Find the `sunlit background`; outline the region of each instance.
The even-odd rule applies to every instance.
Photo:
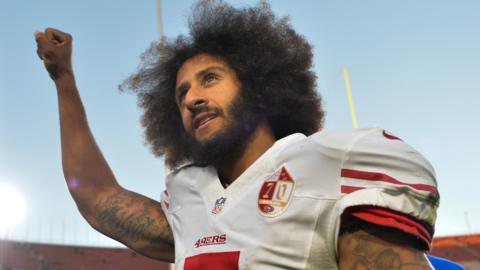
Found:
[[[436,168],[442,198],[435,235],[453,235],[480,232],[480,206],[477,193],[480,180],[476,171],[480,163],[480,129],[478,125],[480,92],[478,80],[480,76],[480,19],[480,2],[472,0],[448,1],[376,1],[301,1],[275,0],[270,4],[277,15],[289,15],[295,28],[314,45],[314,69],[318,77],[318,90],[322,94],[327,115],[325,127],[329,129],[352,127],[342,73],[344,67],[348,68],[360,126],[383,126],[423,153]],[[24,241],[103,246],[120,245],[93,231],[82,218],[67,191],[61,167],[57,102],[54,86],[36,55],[33,31],[51,26],[70,32],[74,37],[74,64],[78,83],[93,132],[118,180],[124,187],[157,199],[164,186],[163,160],[152,157],[144,143],[135,96],[117,92],[117,85],[137,68],[140,55],[152,41],[158,40],[156,1],[63,1],[59,0],[31,1],[0,1],[0,237]],[[164,33],[168,38],[186,32],[186,19],[193,1],[172,1],[162,1]],[[252,4],[257,1],[228,1],[237,6]]]
[[[4,183],[0,183],[0,217],[2,217],[0,220],[0,231],[3,231],[3,238],[9,238],[9,231],[19,224],[19,223],[24,222],[26,211],[26,207],[25,200],[21,194],[16,190],[12,187]]]

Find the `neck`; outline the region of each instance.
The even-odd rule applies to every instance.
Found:
[[[275,138],[269,125],[264,120],[251,135],[250,139],[245,146],[239,153],[229,160],[223,160],[215,164],[214,165],[218,172],[219,177],[225,187],[232,183],[265,152],[274,144]]]

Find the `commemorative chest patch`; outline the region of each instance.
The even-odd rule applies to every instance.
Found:
[[[291,176],[286,169],[285,164],[272,175],[265,180],[260,190],[258,198],[258,207],[260,212],[263,216],[272,217],[278,216],[286,210],[291,200],[292,196],[295,186],[295,182]]]

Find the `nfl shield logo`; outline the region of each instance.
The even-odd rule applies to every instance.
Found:
[[[225,204],[226,200],[226,198],[224,197],[220,197],[222,198],[217,199],[213,208],[211,212],[214,214],[218,214],[223,208]]]

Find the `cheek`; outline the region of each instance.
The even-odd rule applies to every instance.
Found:
[[[186,112],[182,112],[181,115],[182,124],[184,128],[187,133],[190,133],[191,127],[191,117]]]

